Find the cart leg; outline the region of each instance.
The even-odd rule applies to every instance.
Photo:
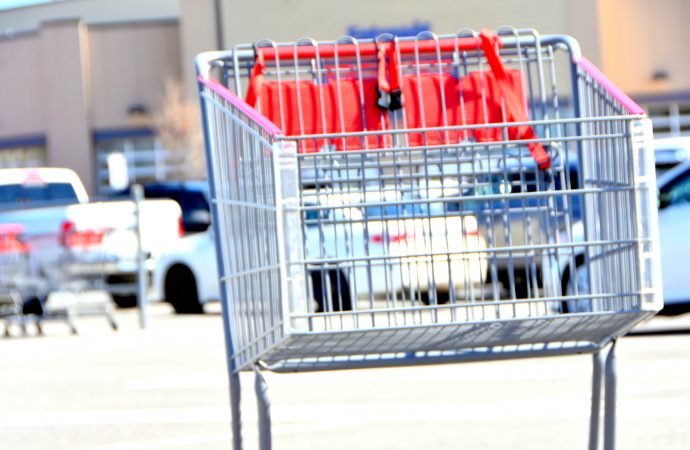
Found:
[[[110,326],[113,331],[117,331],[118,329],[118,323],[115,317],[115,313],[114,308],[110,302],[105,308],[105,313],[106,319],[108,322]]]
[[[601,401],[603,366],[603,356],[600,350],[593,354],[592,394],[591,401],[591,411],[589,437],[589,450],[597,450],[598,446],[600,417]]]
[[[616,341],[614,340],[609,350],[606,361],[605,378],[605,400],[604,423],[604,450],[613,450],[615,447],[615,431],[616,409],[616,395],[617,379],[615,355],[615,349]]]
[[[232,371],[231,370],[229,378],[230,399],[231,413],[231,421],[233,444],[233,450],[242,450],[243,445],[242,442],[242,436],[241,415],[240,404],[241,396],[239,373]]]
[[[269,401],[267,393],[268,387],[264,377],[261,373],[258,365],[254,365],[255,377],[255,387],[258,407],[259,433],[259,450],[270,450],[272,446],[271,437],[270,401]]]
[[[75,323],[74,318],[76,315],[72,308],[68,308],[66,314],[66,321],[69,327],[71,332],[73,335],[77,335],[78,331]]]

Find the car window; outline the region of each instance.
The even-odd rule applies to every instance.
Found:
[[[145,186],[145,197],[152,199],[171,199],[177,202],[181,206],[183,226],[186,232],[198,232],[205,231],[209,225],[210,210],[208,202],[204,193],[202,190],[187,189],[182,187],[174,187],[151,185]]]
[[[671,206],[690,202],[690,170],[683,173],[670,183],[665,186],[660,190],[659,199],[659,208],[662,209]]]
[[[305,222],[308,226],[315,225],[321,222],[329,220],[331,215],[330,210],[326,209],[310,210],[304,210],[304,216]],[[311,204],[307,204],[304,206],[312,207],[317,205]]]
[[[198,210],[209,211],[209,206],[202,192],[194,192],[190,191],[188,192],[180,192],[173,195],[173,199],[177,201],[180,205],[182,210],[191,213]]]
[[[71,184],[67,183],[38,183],[36,184],[13,184],[0,186],[0,207],[5,208],[13,208],[20,207],[24,204],[33,204],[37,203],[52,204],[59,204],[78,203],[78,198]]]

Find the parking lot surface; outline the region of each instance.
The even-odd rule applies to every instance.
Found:
[[[73,337],[62,323],[46,324],[44,335],[0,339],[0,448],[15,449],[230,449],[229,407],[222,323],[217,307],[204,316],[175,316],[167,305],[152,305],[149,328],[140,331],[136,310],[119,310],[120,331],[113,332],[104,319],[93,317],[78,320],[79,335]],[[272,406],[274,449],[582,449],[587,447],[591,364],[591,356],[579,356],[390,369],[372,369],[301,374],[266,374]],[[617,449],[687,449],[690,434],[690,317],[656,318],[619,342],[617,350],[619,375]],[[258,448],[252,373],[242,374],[244,437],[247,449]]]

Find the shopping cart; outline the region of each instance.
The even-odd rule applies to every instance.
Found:
[[[262,42],[199,55],[197,61],[230,377],[234,447],[241,448],[238,372],[256,370],[262,449],[271,446],[266,388],[260,369],[283,372],[472,361],[592,353],[594,364],[589,448],[598,448],[602,381],[605,385],[604,446],[613,449],[615,408],[614,346],[616,339],[660,309],[655,183],[650,124],[643,111],[581,55],[577,42],[567,36],[541,36],[532,30],[501,29],[497,33],[468,31],[446,36],[424,33],[414,37],[381,36],[373,40],[341,39],[327,43],[305,39],[291,43]]]
[[[25,300],[40,295],[40,281],[35,275],[35,268],[32,262],[29,246],[20,238],[24,230],[22,224],[0,224],[0,316],[5,322],[4,336],[10,336],[12,326],[19,326],[25,335],[27,331],[27,325],[31,323],[37,327],[37,331],[41,333],[40,320],[35,315],[25,314],[23,309]]]
[[[106,277],[108,266],[117,264],[117,260],[111,256],[106,247],[109,237],[116,232],[110,229],[84,227],[80,230],[73,222],[63,222],[59,238],[60,248],[56,257],[56,265],[45,272],[50,289],[44,307],[43,320],[65,320],[73,334],[78,334],[75,318],[87,316],[104,316],[111,328],[117,330],[118,324],[115,318],[115,308],[112,296],[107,290]]]

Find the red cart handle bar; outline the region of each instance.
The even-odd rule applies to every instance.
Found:
[[[256,47],[255,52],[263,56],[264,61],[270,61],[292,59],[334,58],[337,53],[337,57],[375,56],[382,47],[388,53],[393,42],[385,42],[373,43],[369,42],[360,44],[344,43],[313,46],[309,45],[296,45],[273,47]],[[433,53],[440,50],[441,52],[481,50],[481,37],[475,37],[467,38],[446,38],[434,40],[401,41],[397,43],[397,48],[401,54],[427,53]],[[500,39],[494,34],[501,47]]]
[[[278,59],[305,59],[341,57],[372,56],[376,55],[379,63],[379,90],[389,95],[387,107],[392,110],[402,107],[399,96],[400,84],[397,65],[397,51],[402,55],[406,54],[480,50],[485,54],[494,77],[501,92],[508,121],[513,122],[527,122],[528,118],[523,102],[511,85],[505,68],[497,51],[503,44],[498,35],[483,29],[478,37],[466,38],[446,38],[434,40],[396,41],[358,44],[334,44],[314,46],[255,47],[256,60],[251,72],[245,101],[252,107],[256,105],[263,79],[266,61],[274,61]],[[527,144],[530,153],[540,169],[545,170],[551,167],[551,157],[540,142]],[[519,139],[536,139],[537,136],[532,127],[524,125],[518,127]],[[391,68],[386,68],[386,55],[391,56]],[[391,76],[390,84],[386,78],[386,71]]]

